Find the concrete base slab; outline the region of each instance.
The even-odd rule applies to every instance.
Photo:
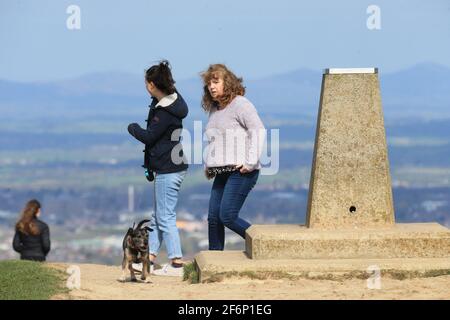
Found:
[[[369,229],[369,228],[338,230],[326,230],[307,228],[301,225],[253,225],[247,230],[246,239],[246,251],[250,259],[380,259],[403,258],[450,258],[450,230],[437,223],[411,223],[409,224],[396,224],[391,227]]]
[[[366,279],[373,275],[373,270],[380,270],[382,276],[388,276],[399,279],[419,277],[429,277],[450,274],[450,258],[370,259],[287,259],[259,260],[250,259],[244,251],[203,251],[195,256],[195,262],[200,282],[208,282],[219,281],[224,278],[232,276],[245,276],[258,279],[275,278],[301,278],[320,279],[339,280],[353,278],[359,278]]]

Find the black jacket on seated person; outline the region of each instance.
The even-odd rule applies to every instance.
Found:
[[[44,261],[47,255],[50,250],[50,234],[48,225],[44,222],[38,219],[34,220],[40,232],[38,235],[27,235],[21,232],[16,230],[13,242],[13,246],[14,250],[21,254],[21,260],[27,260]]]
[[[183,128],[182,121],[188,114],[188,107],[185,101],[177,90],[174,94],[165,97],[164,100],[158,102],[157,98],[153,98],[148,115],[146,129],[141,128],[138,123],[133,123],[128,126],[128,132],[136,139],[145,144],[144,155],[144,162],[143,167],[157,173],[170,173],[182,171],[188,169],[188,164],[182,149],[181,138],[180,134],[173,134],[175,130],[179,130],[174,133],[181,133],[181,129]],[[174,148],[179,160],[182,159],[180,163],[175,163],[171,156]]]

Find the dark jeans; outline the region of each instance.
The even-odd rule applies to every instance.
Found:
[[[254,170],[251,172],[242,174],[238,171],[224,173],[216,175],[211,192],[209,207],[208,220],[209,250],[224,250],[225,236],[225,226],[237,233],[245,239],[245,231],[251,225],[246,221],[238,217],[239,212],[247,196],[256,183],[259,175],[259,170]]]

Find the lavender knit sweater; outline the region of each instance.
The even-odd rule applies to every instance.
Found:
[[[262,153],[266,136],[266,130],[254,106],[248,99],[243,96],[237,96],[223,109],[219,110],[214,107],[210,110],[208,122],[205,131],[208,142],[205,154],[205,167],[214,167],[230,165],[238,165],[242,164],[250,170],[260,169],[261,165],[259,160]]]

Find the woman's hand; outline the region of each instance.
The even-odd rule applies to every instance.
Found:
[[[237,165],[236,168],[237,169],[239,169],[240,173],[244,174],[253,171],[252,169],[249,169],[242,164],[241,165]]]
[[[136,128],[140,128],[139,124],[135,123],[132,123],[128,125],[128,131],[134,138],[135,136],[135,134]]]
[[[205,177],[209,180],[215,177],[213,176],[215,175],[212,175],[208,173],[208,169],[206,167],[204,170]]]

